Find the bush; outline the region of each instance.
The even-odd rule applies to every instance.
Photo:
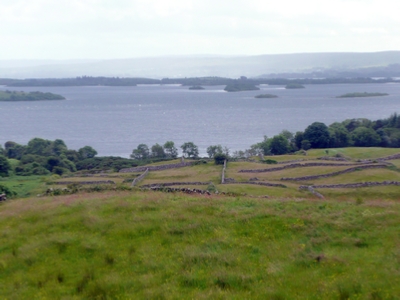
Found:
[[[275,160],[269,159],[265,159],[267,160],[263,160],[262,162],[268,164],[275,164],[279,163]]]
[[[214,155],[214,161],[216,165],[223,165],[225,160],[228,160],[228,158],[226,154],[218,153]]]

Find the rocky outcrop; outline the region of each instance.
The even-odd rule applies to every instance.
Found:
[[[157,171],[184,167],[191,166],[197,162],[180,162],[182,163],[171,164],[155,166],[149,166],[130,168],[125,168],[120,170],[119,172],[122,173],[129,173],[140,172],[144,172],[148,169],[150,171]]]
[[[0,194],[0,203],[2,201],[6,201],[7,200],[6,195],[7,194]]]
[[[308,176],[301,177],[285,178],[281,178],[282,181],[301,181],[317,179],[330,177],[338,175],[343,174],[354,172],[359,170],[370,169],[383,168],[387,168],[387,164],[376,164],[372,165],[361,165],[357,167],[347,169],[340,171],[325,174]]]

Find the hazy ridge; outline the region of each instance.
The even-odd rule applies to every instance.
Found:
[[[274,73],[312,73],[329,70],[334,72],[351,72],[356,69],[369,68],[380,68],[395,64],[400,64],[400,51],[387,51],[383,52],[363,53],[304,53],[249,56],[174,56],[121,59],[93,60],[0,60],[0,78],[48,78],[73,77],[85,75],[90,76],[151,77],[149,78],[218,76],[236,78],[240,76],[254,77]]]

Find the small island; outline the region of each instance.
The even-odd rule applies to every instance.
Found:
[[[301,89],[305,88],[304,86],[298,83],[290,83],[286,85],[285,88],[286,89]]]
[[[277,95],[269,94],[261,94],[254,97],[257,98],[278,98],[278,97]]]
[[[205,88],[201,86],[197,85],[195,86],[193,86],[189,87],[189,90],[204,90]]]
[[[45,93],[36,91],[34,92],[11,91],[7,90],[5,91],[0,91],[0,101],[32,101],[53,100],[65,100],[65,97],[64,97],[60,95],[47,92]]]
[[[228,84],[224,89],[225,91],[230,92],[249,91],[255,90],[259,90],[261,89],[251,83],[245,82],[235,82]]]
[[[352,93],[348,93],[340,96],[335,97],[338,98],[347,98],[364,97],[373,97],[386,96],[390,94],[385,93],[370,93],[364,92],[362,93],[356,92]]]

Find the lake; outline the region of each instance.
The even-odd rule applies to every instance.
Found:
[[[323,122],[327,125],[350,118],[367,118],[373,120],[388,117],[395,112],[399,113],[400,95],[400,84],[386,83],[388,84],[354,84],[306,85],[305,89],[286,90],[281,86],[262,86],[260,91],[252,91],[229,93],[223,91],[223,86],[208,87],[204,90],[194,91],[182,86],[170,85],[146,85],[134,87],[28,87],[22,88],[0,87],[2,90],[33,91],[51,92],[65,96],[68,100],[60,101],[15,102],[0,102],[0,142],[3,146],[6,141],[14,141],[25,145],[33,137],[38,137],[53,140],[58,138],[64,140],[70,149],[78,149],[86,145],[94,147],[101,156],[117,156],[128,157],[139,143],[145,143],[150,147],[156,143],[163,144],[169,140],[174,141],[177,148],[185,142],[192,141],[198,146],[201,155],[206,155],[206,148],[211,145],[220,144],[229,148],[233,151],[248,149],[252,144],[262,141],[264,135],[271,137],[285,129],[292,132],[303,131],[307,126],[316,121]],[[373,92],[388,93],[390,96],[362,98],[334,98],[340,95],[353,92]],[[277,94],[280,98],[266,99],[255,99],[254,96],[264,93]]]

